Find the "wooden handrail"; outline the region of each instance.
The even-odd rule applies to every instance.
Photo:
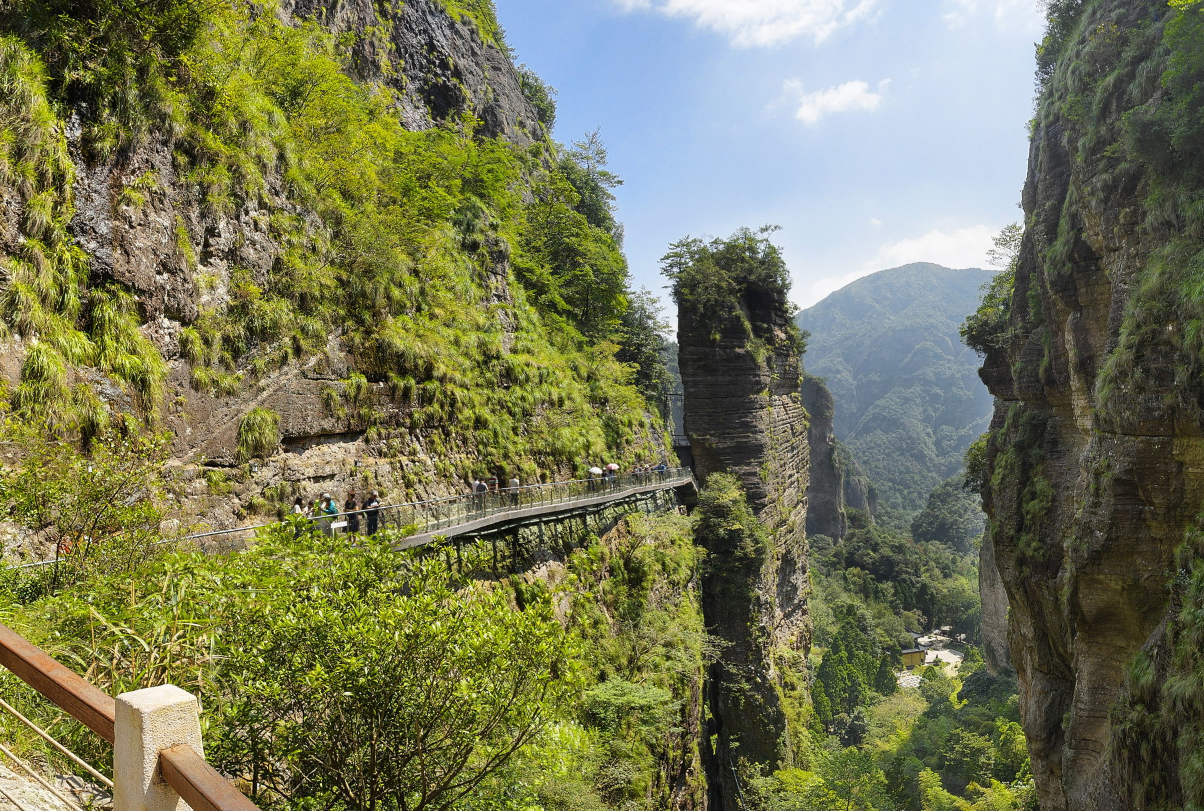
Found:
[[[188,744],[182,744],[161,751],[159,758],[160,770],[164,779],[194,811],[259,811],[258,807],[237,789]]]
[[[115,700],[26,640],[7,626],[0,624],[0,663],[41,694],[110,743],[114,742]]]

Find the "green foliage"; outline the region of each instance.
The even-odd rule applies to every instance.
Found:
[[[556,103],[555,98],[557,91],[542,80],[537,73],[523,64],[519,64],[516,68],[521,89],[525,98],[535,108],[539,121],[544,127],[546,133],[551,133],[555,125],[556,113]]]
[[[742,227],[727,239],[714,239],[709,242],[691,236],[672,244],[669,251],[661,260],[662,273],[672,282],[672,295],[679,308],[685,307],[696,316],[698,322],[690,327],[716,342],[724,325],[734,319],[743,325],[745,336],[751,342],[773,343],[770,313],[764,310],[776,300],[785,300],[790,288],[790,277],[780,249],[769,240],[778,226],[764,226],[757,230]],[[801,353],[803,349],[800,331],[791,324],[788,335],[794,350]],[[763,317],[755,320],[762,332],[757,333],[743,308],[756,311]]]
[[[67,150],[61,122],[48,92],[51,78],[25,43],[0,33],[0,88],[4,89],[0,113],[0,182],[15,188],[26,209],[19,222],[24,244],[16,254],[0,257],[3,331],[11,330],[33,341],[22,367],[22,378],[14,399],[21,418],[42,422],[57,432],[77,431],[86,440],[107,419],[93,394],[67,385],[67,367],[90,365],[129,387],[145,414],[152,414],[161,395],[166,369],[155,347],[141,334],[131,294],[116,283],[87,291],[88,259],[72,241],[66,228],[74,213],[72,197],[75,169]],[[9,14],[34,13],[32,9],[9,9]],[[36,3],[40,15],[48,7]]]
[[[281,419],[277,413],[269,409],[257,407],[247,412],[239,422],[237,437],[239,462],[245,462],[254,457],[264,458],[271,455],[279,444],[281,438],[279,424]]]
[[[99,0],[15,0],[0,7],[0,29],[18,32],[27,43],[46,60],[56,95],[72,104],[86,104],[89,111],[87,141],[92,149],[106,156],[131,137],[144,136],[151,128],[171,121],[180,99],[173,85],[186,63],[186,55],[205,29],[213,7],[197,0]]]
[[[709,553],[708,567],[722,567],[723,577],[716,579],[716,585],[732,593],[716,595],[722,603],[739,604],[738,600],[754,600],[760,571],[768,556],[770,540],[766,529],[753,513],[742,486],[737,478],[727,473],[715,473],[708,477],[699,499],[695,537]]]
[[[0,516],[24,528],[30,537],[25,552],[35,559],[55,559],[47,586],[52,590],[83,580],[95,572],[130,573],[150,557],[165,516],[165,491],[160,472],[170,443],[164,438],[109,430],[94,436],[88,454],[82,453],[76,443],[57,438],[43,426],[32,426],[8,420],[0,428],[0,440],[6,448],[10,463],[0,469]]]
[[[468,19],[473,24],[483,40],[508,52],[504,37],[504,32],[497,19],[493,0],[436,0],[440,5],[444,7],[453,18],[460,20]]]
[[[877,488],[879,508],[904,512],[901,524],[906,527],[913,513],[922,509],[931,490],[960,471],[964,451],[988,426],[994,401],[978,377],[979,360],[959,343],[959,325],[978,305],[980,286],[1000,281],[1000,275],[973,269],[954,270],[921,263],[883,271],[856,281],[799,314],[798,325],[812,334],[807,354],[807,372],[823,377],[835,400],[834,432]]]
[[[913,538],[919,542],[939,542],[964,554],[974,553],[985,528],[985,517],[982,511],[980,498],[974,493],[968,491],[964,476],[956,476],[945,481],[930,493],[926,506],[914,519],[911,526]]]
[[[627,308],[622,316],[619,332],[620,349],[616,354],[616,359],[635,367],[634,384],[648,402],[658,406],[663,421],[668,421],[670,414],[668,395],[678,389],[679,383],[673,379],[666,363],[668,322],[664,322],[658,299],[645,288],[630,295]]]

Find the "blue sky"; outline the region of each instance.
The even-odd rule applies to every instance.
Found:
[[[626,227],[626,248],[635,282],[664,295],[658,264],[669,243],[684,236],[726,236],[741,225],[775,224],[794,278],[794,302],[805,307],[863,274],[913,261],[931,261],[954,267],[983,266],[992,235],[1021,215],[1016,206],[1024,178],[1033,89],[1033,46],[1043,28],[1036,0],[496,0],[501,22],[517,55],[559,91],[556,138],[564,143],[600,126],[612,169],[627,181],[618,192],[619,214]]]

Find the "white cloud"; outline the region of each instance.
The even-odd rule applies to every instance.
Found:
[[[935,229],[918,237],[884,243],[861,269],[848,273],[824,277],[814,281],[806,291],[800,291],[800,306],[808,307],[851,282],[880,270],[896,267],[914,262],[929,262],[953,268],[986,267],[986,254],[993,246],[993,240],[1000,229],[991,226],[979,225],[966,228],[947,230]]]
[[[993,247],[993,240],[1000,230],[985,224],[947,231],[935,229],[921,236],[887,243],[881,246],[876,253],[862,268],[868,272],[894,267],[914,262],[930,262],[954,268],[981,267],[985,265],[987,252]]]
[[[872,111],[877,109],[889,84],[889,79],[881,81],[876,92],[870,90],[866,82],[858,80],[849,82],[820,91],[804,94],[801,80],[793,79],[785,82],[785,91],[797,104],[796,117],[808,125],[814,125],[828,114],[859,110],[864,111]]]
[[[951,27],[957,27],[968,24],[972,19],[982,14],[989,14],[996,28],[1012,30],[1019,29],[1040,31],[1044,18],[1040,0],[947,0],[948,11],[942,16]]]
[[[869,14],[877,0],[616,0],[625,11],[653,10],[667,16],[691,19],[700,27],[708,28],[726,36],[738,47],[763,47],[781,44],[800,37],[807,37],[819,44],[839,28],[853,23]]]
[[[870,221],[871,225],[878,227],[882,225],[882,221],[877,218],[871,218]]]

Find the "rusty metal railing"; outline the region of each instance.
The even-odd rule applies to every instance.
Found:
[[[0,663],[34,690],[111,744],[124,746],[155,745],[154,734],[184,734],[159,727],[152,730],[122,727],[117,709],[120,702],[137,708],[138,696],[166,689],[154,688],[127,693],[115,698],[109,696],[6,626],[0,624]],[[258,807],[238,791],[188,743],[158,748],[157,772],[165,783],[196,811],[258,811]],[[114,791],[114,811],[135,808],[152,808],[146,799],[148,789],[144,775],[134,774],[118,765],[120,757],[115,754],[114,779],[110,781],[69,751],[31,721],[12,710],[24,722]],[[195,726],[195,738],[199,745],[199,721]],[[78,808],[50,788],[71,807]],[[183,691],[167,687],[177,693],[187,696]],[[163,702],[161,696],[155,695],[155,701]]]

